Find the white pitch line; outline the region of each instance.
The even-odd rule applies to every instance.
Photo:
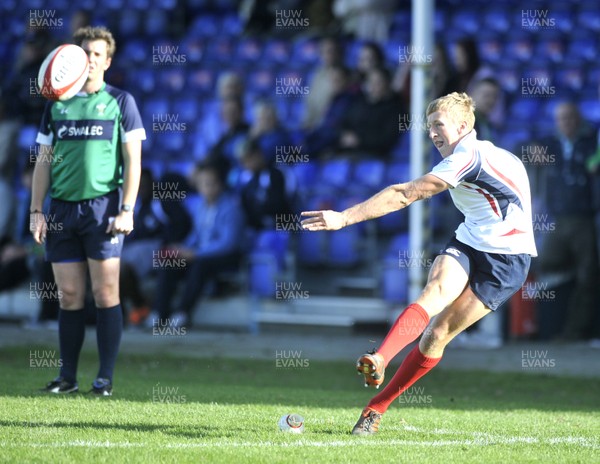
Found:
[[[557,437],[541,439],[530,437],[479,436],[472,439],[446,440],[430,440],[426,441],[395,439],[359,438],[353,440],[319,441],[311,441],[306,439],[290,442],[254,441],[250,442],[235,442],[221,441],[206,443],[178,443],[159,445],[153,445],[159,448],[172,449],[227,448],[256,448],[273,447],[284,448],[307,447],[318,448],[379,445],[388,446],[425,446],[429,447],[468,446],[512,445],[525,443],[529,444],[550,445],[567,444],[590,449],[600,449],[600,445],[596,441],[583,437]],[[0,442],[0,446],[10,448],[26,447],[31,448],[61,448],[76,447],[99,448],[123,448],[121,449],[147,447],[148,443],[75,440],[77,441],[46,443],[36,443]]]

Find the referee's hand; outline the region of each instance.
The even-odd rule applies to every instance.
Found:
[[[345,221],[342,213],[329,210],[323,211],[310,211],[302,212],[301,216],[308,217],[301,221],[302,228],[309,231],[318,231],[327,230],[332,231],[342,229],[345,225]]]
[[[109,220],[109,224],[105,232],[114,235],[120,234],[129,235],[133,230],[133,214],[130,212],[123,212],[114,217],[114,220]]]
[[[30,213],[30,232],[32,233],[34,241],[38,244],[42,245],[45,241],[47,232],[47,226],[46,219],[43,213],[39,212]]]

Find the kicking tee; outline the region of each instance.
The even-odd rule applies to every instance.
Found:
[[[537,256],[533,232],[530,188],[527,173],[521,161],[511,153],[494,145],[490,142],[477,140],[475,129],[460,141],[452,154],[445,158],[432,169],[431,174],[445,181],[452,187],[449,191],[455,206],[464,214],[465,218],[456,231],[456,239],[482,252],[506,254],[526,254]]]
[[[117,189],[122,182],[122,155],[121,144],[146,138],[140,114],[132,96],[128,93],[104,83],[99,91],[91,94],[81,92],[69,100],[64,101],[50,102],[46,105],[36,142],[52,146],[51,181],[50,197],[66,201],[79,201],[98,197]]]

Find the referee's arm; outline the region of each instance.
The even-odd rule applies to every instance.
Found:
[[[50,170],[52,159],[52,145],[40,144],[40,150],[36,160],[33,173],[30,212],[30,228],[35,242],[41,244],[45,241],[46,233],[46,224],[45,219],[42,213],[43,203],[50,186]]]
[[[133,209],[137,196],[139,186],[141,171],[141,148],[142,144],[141,140],[134,140],[122,143],[123,168],[123,197],[122,204],[131,206],[131,211],[120,211],[114,222],[110,224],[107,229],[107,233],[120,233],[129,234],[133,229]]]

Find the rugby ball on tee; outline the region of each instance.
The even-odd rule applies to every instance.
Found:
[[[43,62],[39,70],[37,84],[41,95],[53,101],[64,101],[70,99],[81,90],[87,79],[89,72],[89,66],[88,57],[85,51],[79,46],[72,44],[64,44],[51,51]]]

